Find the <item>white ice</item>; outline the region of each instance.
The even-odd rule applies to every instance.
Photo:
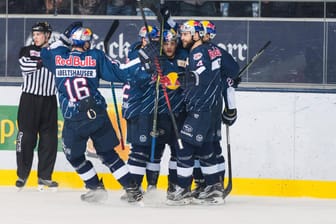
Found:
[[[33,188],[29,188],[19,191],[13,187],[0,187],[0,224],[101,224],[176,224],[214,224],[218,223],[229,224],[247,224],[251,223],[266,224],[302,224],[336,224],[336,200],[329,200],[306,198],[286,198],[229,196],[224,205],[216,206],[193,205],[173,207],[164,204],[165,192],[160,190],[144,196],[144,208],[137,205],[131,205],[120,200],[121,191],[109,191],[109,198],[107,202],[98,204],[91,204],[80,201],[80,195],[86,190],[60,189],[56,192],[39,192]]]

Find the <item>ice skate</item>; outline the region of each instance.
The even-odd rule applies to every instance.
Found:
[[[18,179],[15,184],[19,191],[22,190],[22,189],[25,185],[26,184],[26,180],[21,178],[18,178]]]
[[[46,180],[41,178],[38,178],[38,190],[42,192],[47,188],[54,192],[57,191],[58,185],[58,183],[54,181],[50,180]]]
[[[86,193],[81,195],[81,200],[86,202],[93,203],[97,203],[106,201],[108,197],[108,194],[104,187],[103,183],[101,181],[100,183],[95,189],[91,189]]]
[[[206,187],[204,179],[203,181],[195,181],[195,185],[196,187],[191,191],[191,195],[193,198],[197,198],[202,191],[204,191],[205,186]]]
[[[176,185],[175,191],[171,192],[168,194],[167,195],[167,199],[166,204],[169,205],[173,206],[182,205],[187,205],[191,203],[191,193],[190,188],[181,188],[180,186]]]
[[[171,195],[175,192],[176,188],[176,184],[174,184],[170,182],[168,182],[167,197],[167,199],[172,198],[173,198],[173,195]]]
[[[125,188],[127,199],[127,200],[129,203],[140,202],[143,198],[143,193],[140,187],[135,183],[134,183],[127,187],[125,187]]]
[[[156,185],[148,185],[147,188],[146,193],[153,192],[151,191],[156,191],[157,187]]]
[[[128,201],[128,196],[126,191],[124,191],[122,195],[120,197],[121,200],[124,201]],[[140,190],[144,196],[145,193],[144,190],[140,187]]]
[[[215,183],[217,184],[209,185],[203,189],[202,193],[201,191],[197,197],[193,197],[193,204],[210,204],[215,205],[222,204],[224,203],[223,192],[223,185],[220,183]]]

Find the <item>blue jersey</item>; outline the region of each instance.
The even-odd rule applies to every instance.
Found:
[[[198,85],[189,85],[185,90],[185,95],[186,111],[212,111],[214,106],[218,105],[218,101],[221,100],[222,91],[221,76],[221,65],[222,55],[221,51],[216,45],[203,44],[191,50],[189,54],[187,70],[186,77],[188,81],[192,72],[197,74],[199,78]]]
[[[221,50],[222,57],[221,61],[222,79],[225,80],[228,78],[230,78],[234,80],[238,78],[239,69],[239,65],[234,59],[231,54],[230,54],[225,50],[212,43],[209,43],[209,45],[215,45],[217,48]]]
[[[184,73],[185,71],[186,64],[186,60],[188,56],[188,51],[184,49],[180,48],[177,48],[174,58],[171,59],[165,58],[165,60],[161,60],[161,68],[163,72],[163,75],[166,76],[170,73],[173,72],[180,73]],[[184,103],[183,90],[180,88],[175,89],[177,90],[172,90],[168,88],[166,88],[168,97],[170,102],[171,106],[173,112],[179,112],[183,111],[184,107]],[[162,87],[160,87],[160,96],[159,109],[159,113],[168,113],[168,109],[166,100],[164,99]]]
[[[130,61],[122,67],[124,68],[130,78],[123,86],[123,96],[122,113],[124,118],[127,119],[138,116],[141,112],[143,107],[142,102],[144,97],[144,93],[146,92],[149,81],[149,75],[142,69],[141,64],[139,58],[135,59]]]
[[[230,54],[225,50],[210,42],[209,41],[208,45],[213,45],[219,48],[221,51],[222,56],[221,57],[221,68],[222,94],[224,99],[225,107],[231,109],[232,109],[236,108],[235,99],[235,90],[231,85],[233,84],[232,80],[234,80],[238,78],[239,69],[239,65],[238,64]]]
[[[128,82],[123,86],[123,98],[122,111],[124,119],[129,119],[137,116],[141,114],[149,114],[153,108],[148,109],[145,105],[153,105],[153,98],[154,100],[153,91],[154,91],[150,84],[150,75],[144,71],[141,65],[140,60],[138,56],[138,51],[141,46],[141,42],[137,42],[133,44],[128,54],[128,58],[124,68],[130,78]]]
[[[93,97],[96,108],[106,109],[106,103],[104,98],[98,90],[99,84],[99,80],[102,79],[111,82],[124,82],[127,80],[126,73],[120,69],[119,64],[113,61],[102,51],[97,49],[88,50],[84,52],[76,51],[71,51],[65,47],[61,46],[54,49],[43,48],[41,52],[41,57],[45,66],[56,75],[56,84],[59,94],[59,101],[63,116],[66,119],[75,119],[79,114],[79,104],[80,100],[90,97]]]

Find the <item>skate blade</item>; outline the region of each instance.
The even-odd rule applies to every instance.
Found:
[[[16,187],[17,191],[18,192],[24,191],[23,190],[23,188],[25,187]]]
[[[40,192],[48,192],[46,191],[51,192],[56,192],[58,191],[58,187],[49,187],[45,185],[38,185],[37,190]]]
[[[128,197],[126,193],[124,193],[120,196],[120,200],[125,201],[129,200],[128,199]]]
[[[107,201],[108,197],[107,192],[106,194],[104,193],[100,193],[102,194],[97,194],[90,196],[86,196],[86,197],[82,195],[81,198],[82,201],[90,203],[102,203],[106,201]]]
[[[177,201],[167,199],[166,202],[167,205],[172,206],[180,206],[187,205],[191,204],[191,198],[184,198],[184,199]]]
[[[201,199],[193,198],[191,203],[195,205],[220,205],[225,203],[225,200],[221,197],[210,197],[212,198]]]

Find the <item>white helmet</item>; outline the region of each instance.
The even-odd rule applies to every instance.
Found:
[[[190,32],[192,36],[197,32],[199,33],[200,37],[203,37],[205,34],[204,28],[200,21],[196,20],[189,20],[187,21],[181,25],[180,30],[181,33],[186,32]]]
[[[83,47],[86,42],[91,42],[92,38],[93,38],[93,34],[91,30],[92,29],[81,27],[77,27],[71,31],[70,40],[71,40],[73,44],[72,45],[74,46]]]

